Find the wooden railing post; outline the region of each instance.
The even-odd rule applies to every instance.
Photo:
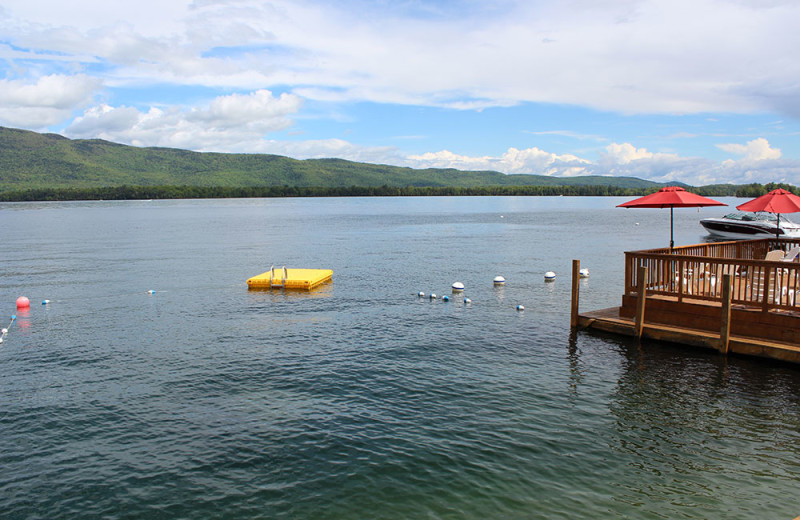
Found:
[[[645,266],[639,266],[637,271],[638,283],[638,289],[636,313],[634,328],[634,334],[635,338],[640,339],[642,335],[644,323],[646,297],[647,267]]]
[[[579,302],[579,284],[580,260],[576,259],[573,259],[572,266],[572,287],[571,310],[571,327],[574,328],[578,326]]]
[[[721,313],[720,336],[720,345],[719,349],[721,353],[728,354],[729,348],[730,332],[732,281],[732,277],[729,273],[722,276],[722,292]]]
[[[625,290],[624,294],[629,295],[631,291],[630,290],[632,283],[632,266],[635,262],[636,256],[628,252],[625,252]]]
[[[763,274],[762,295],[762,312],[768,312],[769,308],[769,290],[771,283],[771,272],[772,270],[770,266],[764,266]]]

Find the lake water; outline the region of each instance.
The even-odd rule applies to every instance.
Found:
[[[581,283],[582,310],[618,306],[623,289],[623,251],[666,246],[669,240],[669,211],[615,209],[625,198],[489,197],[485,198],[339,198],[0,204],[0,322],[9,329],[0,350],[0,509],[2,518],[326,519],[489,518],[566,519],[789,519],[800,514],[800,370],[796,367],[669,346],[569,330],[571,260],[577,257],[592,275]],[[334,269],[333,283],[311,293],[248,291],[244,280],[276,266]],[[676,245],[702,242],[701,216],[724,214],[725,208],[675,210]],[[454,281],[462,281],[472,302],[419,299],[417,292],[448,294]],[[16,311],[15,299],[24,294],[33,302],[28,312]],[[502,290],[492,287],[497,274],[509,280]],[[559,274],[554,284],[542,281],[549,269]]]

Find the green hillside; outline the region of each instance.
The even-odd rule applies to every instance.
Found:
[[[298,187],[338,188],[351,187],[441,187],[470,188],[493,186],[611,186],[621,188],[645,189],[660,186],[654,182],[628,177],[589,176],[564,178],[535,175],[507,175],[494,171],[463,171],[452,169],[418,169],[354,162],[338,159],[297,160],[277,155],[205,153],[166,148],[139,148],[96,139],[74,140],[57,135],[0,127],[0,192],[42,189],[79,189],[126,186],[180,186],[233,188]]]

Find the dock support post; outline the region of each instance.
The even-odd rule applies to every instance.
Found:
[[[643,331],[645,310],[646,294],[647,268],[646,266],[639,266],[637,272],[637,292],[638,290],[636,313],[634,327],[634,335],[636,339],[640,339]]]
[[[578,326],[579,302],[579,284],[580,260],[577,259],[573,259],[572,266],[572,281],[571,304],[571,321],[570,323],[572,329]]]
[[[769,310],[770,301],[769,300],[770,286],[772,282],[771,277],[771,273],[773,269],[770,267],[764,267],[763,283],[761,288],[762,298],[762,312],[767,313]]]
[[[724,274],[722,278],[721,326],[720,333],[720,352],[727,355],[729,350],[730,330],[731,307],[732,293],[732,278],[730,274]]]

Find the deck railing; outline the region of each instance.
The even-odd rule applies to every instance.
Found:
[[[722,275],[732,274],[732,303],[760,308],[765,312],[773,309],[800,310],[800,262],[770,261],[765,260],[768,252],[777,249],[787,251],[800,245],[800,240],[784,239],[766,239],[729,242],[708,243],[682,247],[626,252],[625,295],[636,295],[638,285],[638,266],[647,266],[646,287],[648,294],[676,297],[680,301],[686,299],[716,301],[721,301],[722,291]]]

